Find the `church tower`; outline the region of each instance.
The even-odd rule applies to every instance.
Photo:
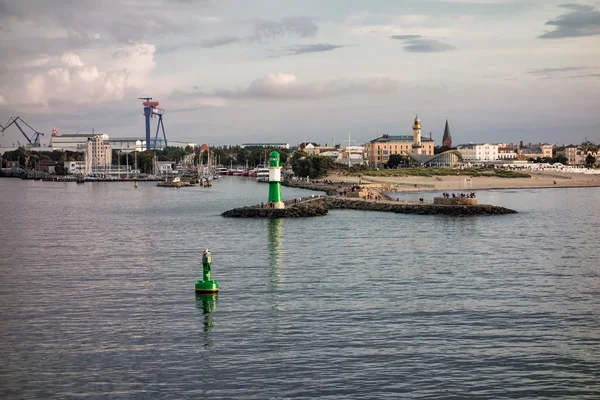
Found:
[[[413,138],[412,151],[416,154],[421,155],[423,146],[421,142],[421,127],[420,120],[417,115],[414,121],[413,128]]]
[[[450,133],[448,122],[447,118],[446,121],[443,137],[442,140],[442,146],[447,147],[452,147],[452,139]]]

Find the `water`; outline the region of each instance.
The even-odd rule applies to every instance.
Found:
[[[325,217],[293,220],[239,220],[222,218],[219,213],[232,207],[265,201],[267,185],[228,176],[210,188],[166,189],[143,182],[137,190],[129,183],[55,183],[0,179],[0,399],[60,398],[243,398],[247,399],[340,398],[551,398],[600,399],[600,255],[597,248],[600,188],[478,192],[479,201],[516,209],[520,214],[491,217],[456,218],[335,210]],[[213,254],[213,277],[221,285],[218,297],[195,297],[192,286],[201,275],[201,253],[207,247]],[[284,199],[311,193],[283,187]],[[403,195],[430,198],[432,193]]]

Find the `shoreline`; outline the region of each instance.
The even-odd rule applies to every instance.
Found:
[[[379,176],[375,177],[369,176],[356,176],[330,175],[324,178],[338,184],[343,181],[345,185],[352,185],[359,184],[373,190],[377,190],[389,193],[412,192],[434,192],[438,191],[455,192],[486,190],[538,189],[569,188],[579,188],[600,187],[600,175],[594,174],[578,174],[533,172],[531,178],[471,177],[467,175],[462,176],[437,176],[431,177],[409,176],[391,177]]]

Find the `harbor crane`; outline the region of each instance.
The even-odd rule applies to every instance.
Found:
[[[19,116],[15,117],[11,117],[7,122],[6,126],[1,127],[3,134],[7,128],[14,124],[20,131],[25,138],[32,147],[40,147],[40,135],[43,136],[45,135],[42,133],[37,131],[33,128]],[[19,121],[24,124],[33,131],[34,135],[30,138],[23,129],[19,123]]]
[[[146,150],[156,150],[158,146],[159,142],[164,142],[165,148],[168,144],[162,118],[165,110],[158,108],[159,102],[157,101],[150,101],[153,97],[140,97],[137,99],[146,100],[143,102],[144,110],[145,122]],[[155,138],[151,141],[151,134],[150,119],[153,118],[158,118],[158,121]],[[159,129],[162,129],[163,139],[158,139]],[[160,147],[163,147],[161,143]]]

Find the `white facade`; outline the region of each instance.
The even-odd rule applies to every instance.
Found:
[[[461,145],[457,146],[457,150],[462,154],[464,162],[483,162],[494,161],[498,160],[498,144],[482,143],[484,144],[468,143],[470,144]]]
[[[64,168],[71,174],[77,174],[81,173],[82,174],[86,172],[86,162],[84,161],[65,161],[64,164]]]
[[[100,168],[106,169],[106,167],[111,165],[112,161],[112,152],[111,145],[108,139],[108,135],[102,134],[104,135],[97,135],[87,138],[86,161],[86,172],[92,172]]]
[[[85,151],[87,148],[87,139],[96,135],[93,134],[64,134],[66,135],[54,136],[52,137],[51,146],[53,150],[74,151]],[[146,143],[145,139],[136,137],[125,137],[123,138],[110,138],[108,139],[113,150],[119,150],[123,152],[144,151],[146,150]],[[185,149],[188,146],[195,148],[199,145],[195,143],[182,142],[174,141],[168,141],[168,147],[176,147]]]
[[[53,150],[72,151],[78,152],[82,152],[87,150],[87,146],[88,138],[95,135],[83,134],[65,134],[67,135],[53,136],[51,139],[51,146]]]
[[[513,160],[517,158],[517,154],[512,147],[498,147],[498,159],[501,160]]]
[[[156,163],[157,165],[159,175],[160,174],[169,174],[173,173],[173,166],[174,162],[172,161],[157,161]]]

